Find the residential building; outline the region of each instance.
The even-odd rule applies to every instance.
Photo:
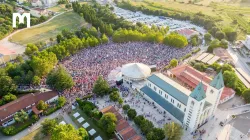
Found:
[[[147,78],[146,83],[140,90],[140,92],[144,98],[160,109],[164,112],[166,111],[179,121],[179,123],[183,126],[185,130],[193,131],[205,124],[209,119],[213,117],[219,103],[220,98],[224,87],[224,83],[222,74],[221,72],[215,76],[213,80],[208,84],[204,82],[200,81],[196,87],[192,90],[188,89],[183,85],[164,75],[160,73],[156,73]]]
[[[192,29],[185,28],[183,29],[176,30],[176,32],[184,36],[188,39],[189,39],[193,36],[195,35],[199,35],[199,32],[196,31]]]
[[[35,9],[30,9],[30,13],[32,16],[39,17],[44,16],[48,16],[48,12],[49,13],[46,9],[37,8],[33,8]]]
[[[36,104],[41,100],[42,100],[46,103],[50,103],[56,101],[58,97],[58,96],[57,92],[53,91],[47,91],[49,92],[44,92],[34,93],[28,94],[17,99],[0,107],[0,125],[5,127],[6,126],[13,124],[15,122],[14,117],[15,114],[20,111],[23,110],[30,114],[32,111],[36,113],[39,112],[36,108]]]

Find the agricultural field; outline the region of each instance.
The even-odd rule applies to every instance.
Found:
[[[13,42],[24,45],[28,43],[32,43],[45,42],[50,40],[50,38],[55,38],[62,30],[66,29],[72,31],[77,30],[84,26],[85,26],[89,25],[84,21],[84,19],[80,17],[77,13],[71,12],[66,12],[56,17],[50,21],[39,26],[21,31],[13,35],[10,39],[11,42]]]
[[[249,7],[245,6],[241,6],[242,2],[239,1],[241,0],[193,0],[193,3],[188,3],[189,0],[158,0],[136,1],[135,0],[131,1],[132,4],[138,6],[143,6],[149,9],[160,10],[165,11],[171,14],[172,13],[187,13],[194,14],[200,12],[201,12],[206,15],[212,17],[217,20],[216,24],[222,29],[229,26],[235,29],[238,33],[238,39],[243,40],[241,39],[245,39],[245,35],[250,32],[250,2],[246,1],[246,6],[249,2]],[[207,5],[202,2],[207,2],[210,1]],[[237,23],[234,22],[237,21]]]

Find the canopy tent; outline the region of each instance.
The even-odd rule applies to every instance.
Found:
[[[121,71],[123,76],[132,80],[141,80],[147,78],[149,75],[150,77],[151,71],[150,67],[144,64],[140,63],[128,63],[130,64],[123,65]]]

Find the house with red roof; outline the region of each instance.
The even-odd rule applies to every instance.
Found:
[[[168,75],[171,77],[175,78],[178,81],[189,87],[187,88],[193,89],[202,81],[204,89],[207,90],[207,85],[213,80],[205,73],[203,73],[199,71],[188,65],[180,65],[168,71]],[[235,96],[235,92],[232,88],[226,87],[224,87],[224,88],[221,95],[220,99],[219,104],[221,104],[231,99]]]
[[[199,35],[199,32],[196,31],[192,29],[185,28],[183,29],[176,30],[177,33],[182,35],[186,37],[188,39],[189,39],[193,36],[195,35]]]
[[[142,137],[136,133],[136,132],[133,127],[130,126],[128,122],[124,119],[123,118],[121,114],[114,108],[116,107],[110,106],[104,108],[100,111],[104,114],[108,113],[109,112],[114,113],[116,115],[117,119],[117,123],[115,131],[116,137],[119,140],[142,140]]]

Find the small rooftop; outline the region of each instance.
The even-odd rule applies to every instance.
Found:
[[[190,95],[190,96],[198,101],[200,101],[206,98],[206,96],[204,88],[202,82],[200,82],[192,92]]]

